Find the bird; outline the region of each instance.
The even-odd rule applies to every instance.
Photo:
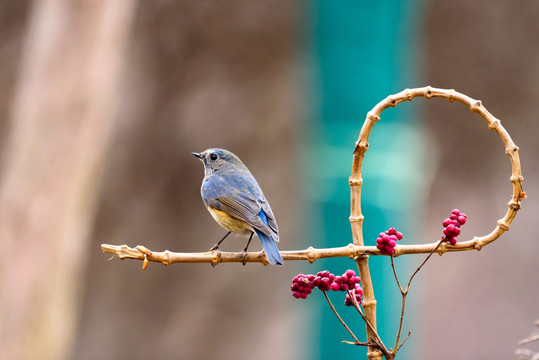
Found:
[[[193,152],[192,155],[200,159],[204,165],[204,176],[201,187],[202,200],[215,221],[228,232],[209,251],[218,250],[221,243],[232,233],[250,237],[243,251],[244,260],[249,246],[255,232],[259,238],[269,263],[273,265],[282,266],[284,262],[277,246],[279,239],[279,234],[277,222],[270,206],[259,185],[254,177],[238,156],[227,150],[218,148],[210,148],[199,153]]]

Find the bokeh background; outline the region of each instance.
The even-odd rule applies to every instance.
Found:
[[[508,233],[482,251],[435,256],[413,282],[404,330],[413,332],[402,352],[402,359],[516,359],[517,341],[528,336],[539,315],[539,251],[534,235],[539,213],[537,102],[539,95],[539,3],[535,1],[394,1],[372,3],[355,1],[208,1],[4,0],[0,2],[0,244],[0,358],[5,359],[288,359],[363,358],[366,350],[339,343],[349,338],[317,293],[304,302],[291,298],[289,281],[298,272],[311,273],[327,268],[337,274],[355,265],[345,258],[313,263],[286,263],[284,267],[184,264],[166,267],[152,262],[143,273],[140,262],[113,260],[101,252],[100,243],[144,245],[153,250],[205,251],[224,234],[204,208],[199,193],[203,166],[189,154],[210,147],[224,147],[238,154],[256,176],[276,214],[281,232],[281,250],[344,245],[350,242],[348,182],[353,148],[367,111],[386,96],[407,88],[427,85],[455,89],[481,101],[502,123],[520,149],[527,199]],[[441,222],[455,206],[470,216],[461,237],[487,234],[504,214],[511,192],[511,169],[501,141],[479,117],[460,104],[420,99],[386,111],[373,131],[364,165],[363,205],[366,243],[373,244],[378,233],[393,225],[405,233],[405,243],[435,242],[441,235]],[[400,301],[387,258],[371,257],[380,332],[388,344],[395,337]],[[337,308],[359,336],[365,331],[360,319],[332,293]],[[400,276],[407,278],[423,258],[412,256],[397,259]],[[223,246],[223,250],[241,250],[244,240],[230,239]]]

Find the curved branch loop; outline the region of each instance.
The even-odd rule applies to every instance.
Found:
[[[375,123],[381,119],[380,115],[386,108],[395,107],[403,101],[412,101],[415,97],[434,98],[445,98],[452,104],[455,100],[468,106],[471,111],[480,115],[487,123],[489,129],[495,131],[499,136],[504,144],[506,153],[510,158],[512,169],[512,175],[510,179],[512,186],[512,195],[508,205],[508,211],[502,219],[498,220],[493,231],[489,234],[466,241],[460,242],[453,246],[444,244],[437,249],[440,254],[445,251],[478,250],[500,237],[503,232],[508,231],[511,223],[521,206],[520,201],[526,197],[522,187],[523,180],[518,152],[519,148],[514,143],[508,133],[501,124],[500,120],[491,115],[479,100],[475,100],[452,89],[439,89],[428,86],[422,88],[406,89],[401,92],[389,96],[377,104],[367,115],[354,150],[352,172],[349,182],[351,190],[351,209],[350,220],[354,244],[358,246],[364,246],[363,233],[363,227],[364,217],[361,211],[361,190],[363,181],[361,177],[361,168],[365,154],[369,147],[368,140],[369,135]],[[363,285],[364,301],[370,303],[375,301],[368,263],[368,255],[356,259]],[[410,253],[417,251],[426,252],[434,251],[439,242],[411,246],[397,246],[395,250],[395,256],[401,255],[410,251]],[[365,308],[365,314],[376,330],[376,306]],[[368,356],[370,360],[380,359],[381,355],[377,349],[370,347]],[[373,329],[367,328],[368,339],[373,337]]]

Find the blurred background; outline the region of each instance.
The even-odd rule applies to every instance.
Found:
[[[121,261],[101,252],[100,243],[142,245],[157,251],[200,252],[208,249],[225,234],[205,210],[199,194],[203,165],[189,153],[220,146],[236,153],[256,176],[277,217],[281,234],[280,250],[346,245],[352,241],[349,222],[349,177],[354,145],[367,112],[383,98],[406,88],[430,85],[459,91],[479,100],[500,120],[520,149],[527,199],[507,234],[481,251],[434,256],[413,282],[403,331],[413,333],[402,351],[401,359],[514,359],[518,340],[527,337],[539,315],[538,247],[531,231],[537,225],[539,182],[537,100],[539,96],[539,3],[535,1],[400,1],[370,3],[354,1],[204,1],[4,0],[0,2],[0,244],[0,358],[5,359],[285,359],[363,358],[367,350],[340,343],[349,338],[317,292],[304,301],[292,299],[289,287],[293,275],[328,269],[338,275],[355,264],[348,259],[286,263],[283,268],[230,264],[178,264],[167,267],[152,262],[144,272],[139,261]],[[384,112],[373,130],[363,169],[362,204],[366,244],[374,244],[378,233],[394,225],[405,234],[406,244],[433,242],[441,237],[441,222],[455,207],[469,214],[460,239],[489,233],[505,214],[511,193],[511,166],[500,139],[465,105],[419,99]],[[380,333],[387,344],[394,342],[401,302],[387,257],[371,257]],[[364,338],[364,325],[353,310],[344,307],[338,293],[330,296],[353,331]],[[400,277],[406,280],[424,256],[409,256],[396,259]],[[226,240],[222,250],[239,251],[244,245],[243,238]]]

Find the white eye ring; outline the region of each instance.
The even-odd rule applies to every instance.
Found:
[[[217,154],[213,153],[211,153],[210,156],[209,156],[212,161],[214,161],[218,159],[218,158]]]

